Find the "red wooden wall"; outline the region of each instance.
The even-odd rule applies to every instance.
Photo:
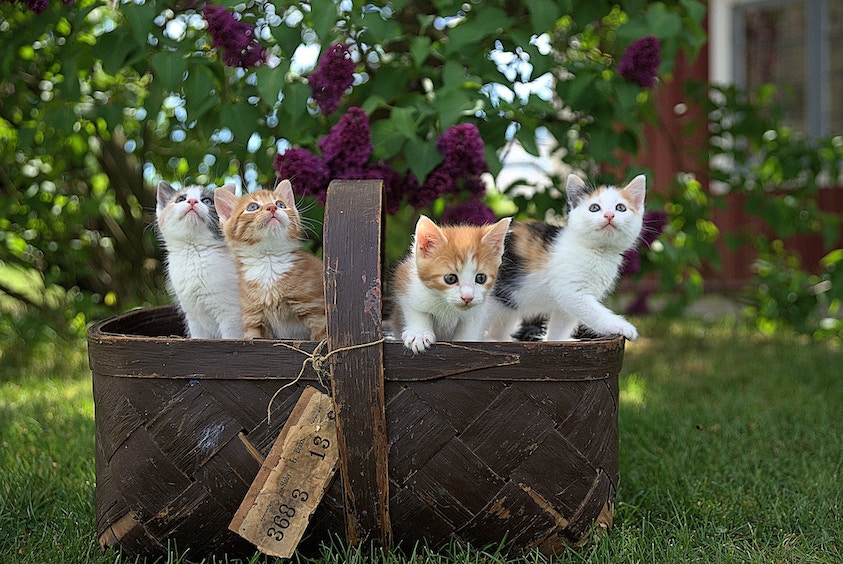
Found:
[[[662,82],[656,89],[656,103],[661,125],[646,127],[647,145],[637,159],[640,164],[647,166],[653,171],[652,186],[658,192],[665,193],[678,172],[693,172],[704,186],[708,187],[707,148],[707,125],[702,108],[695,104],[683,93],[686,82],[690,80],[706,81],[708,77],[708,54],[705,46],[696,60],[690,63],[681,56],[671,80]],[[721,233],[720,256],[722,265],[720,269],[708,268],[705,277],[707,290],[735,290],[745,285],[751,278],[754,253],[750,244],[735,250],[727,248],[725,241],[728,234],[762,229],[757,220],[747,213],[744,200],[740,195],[725,195],[726,204],[723,210],[715,210],[712,218]],[[817,271],[819,260],[827,253],[818,234],[799,236],[786,241],[788,248],[798,253],[807,269]],[[822,190],[818,200],[822,210],[843,214],[843,187]],[[843,246],[843,226],[841,226],[837,247]]]

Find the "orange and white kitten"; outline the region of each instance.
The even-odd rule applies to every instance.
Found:
[[[240,285],[240,299],[243,316],[244,338],[295,339],[322,340],[326,335],[326,325],[322,261],[302,248],[301,241],[303,229],[290,182],[283,179],[274,190],[258,190],[238,197],[225,190],[215,190],[214,199],[225,239],[236,260]]]
[[[646,183],[644,175],[637,176],[623,188],[611,186],[589,187],[577,176],[569,175],[566,187],[569,209],[566,225],[561,227],[539,222],[518,222],[513,224],[490,305],[488,338],[494,340],[512,340],[512,335],[522,320],[540,317],[548,317],[547,341],[568,340],[581,323],[600,334],[619,334],[630,340],[636,339],[639,333],[632,324],[602,304],[602,300],[615,286],[623,259],[622,253],[635,245],[642,229]]]
[[[423,351],[438,340],[480,341],[483,337],[487,299],[491,294],[501,261],[505,239],[511,218],[505,218],[492,225],[480,226],[438,226],[426,216],[421,216],[417,223],[414,240],[408,256],[398,266],[394,274],[395,308],[394,324],[406,347],[416,353]]]

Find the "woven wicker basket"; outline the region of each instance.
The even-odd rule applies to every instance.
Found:
[[[341,457],[340,474],[313,516],[303,547],[315,546],[331,534],[343,534],[352,543],[367,541],[408,546],[422,540],[435,547],[456,538],[477,546],[504,541],[514,550],[538,547],[547,554],[584,541],[592,527],[610,528],[618,477],[617,436],[618,375],[623,361],[623,339],[545,343],[439,343],[423,355],[409,355],[400,342],[381,342],[380,256],[381,224],[381,184],[369,181],[335,181],[330,188],[325,221],[325,266],[329,349],[365,344],[330,357],[331,381],[323,383],[309,365],[300,379],[271,399],[282,386],[294,381],[317,342],[285,342],[303,352],[269,341],[183,339],[183,323],[175,307],[145,308],[92,325],[87,335],[96,412],[96,519],[99,544],[141,555],[161,555],[170,543],[193,554],[251,554],[255,550],[227,527],[302,390],[308,384],[334,395]]]

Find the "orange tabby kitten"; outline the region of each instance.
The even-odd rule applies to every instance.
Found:
[[[230,192],[218,189],[214,192],[215,205],[219,215],[225,239],[236,260],[240,285],[240,298],[243,316],[244,338],[305,339],[322,340],[326,335],[326,326],[322,261],[301,248],[303,230],[290,182],[283,179],[273,191],[261,190],[244,194],[239,198]]]
[[[394,320],[396,333],[400,335],[406,347],[415,353],[422,352],[437,340],[481,341],[483,337],[487,300],[491,295],[500,264],[510,218],[504,218],[493,225],[439,227],[427,217],[421,216],[417,223],[414,240],[409,256],[397,267],[394,276],[396,314]]]

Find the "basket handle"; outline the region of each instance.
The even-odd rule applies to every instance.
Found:
[[[346,539],[351,546],[370,541],[385,547],[391,546],[392,535],[389,514],[389,502],[381,308],[381,263],[383,220],[383,189],[381,180],[333,180],[329,186],[325,210],[323,250],[328,350],[337,352],[330,355],[331,386],[335,409],[344,497]]]

